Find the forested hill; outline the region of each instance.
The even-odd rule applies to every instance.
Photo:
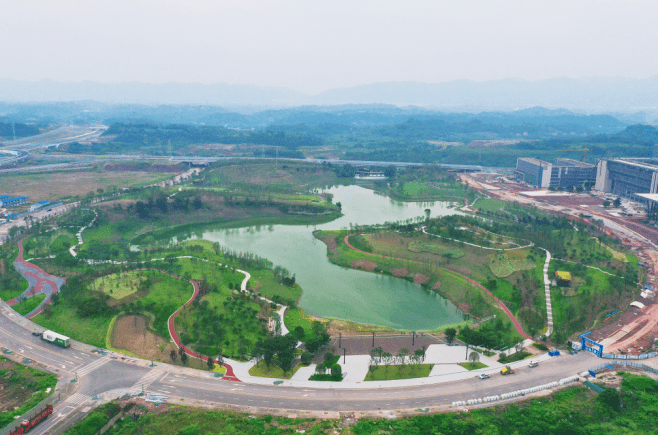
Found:
[[[166,125],[143,123],[138,124],[116,123],[106,130],[103,135],[112,137],[112,141],[136,149],[143,147],[151,147],[157,144],[163,147],[170,146],[175,150],[190,144],[253,144],[277,146],[292,150],[302,146],[318,146],[323,144],[323,138],[304,134],[298,134],[272,130],[240,131],[214,126],[203,126],[172,124]]]
[[[19,138],[36,135],[39,134],[39,129],[35,126],[22,123],[0,122],[0,141],[5,140],[13,140],[14,137]]]

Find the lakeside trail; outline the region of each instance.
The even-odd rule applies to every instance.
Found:
[[[66,282],[66,278],[53,276],[47,273],[37,266],[27,261],[23,257],[23,242],[27,237],[18,241],[19,252],[17,258],[13,264],[16,269],[28,282],[28,288],[18,296],[5,302],[10,306],[16,305],[20,303],[22,298],[28,299],[35,296],[42,294],[46,296],[42,302],[24,317],[31,319],[42,311],[45,304],[49,303],[53,294],[58,293],[62,285]]]
[[[533,340],[533,338],[524,332],[521,326],[517,320],[512,314],[505,304],[479,283],[461,274],[454,271],[439,267],[437,268],[457,275],[467,280],[474,285],[478,287],[494,298],[497,302],[502,310],[503,310],[513,323],[518,332],[527,339]],[[358,252],[369,255],[385,258],[410,262],[423,265],[427,265],[424,263],[419,261],[399,258],[366,252],[352,246],[349,241],[349,237],[357,233],[352,233],[345,236],[344,241],[348,247]]]

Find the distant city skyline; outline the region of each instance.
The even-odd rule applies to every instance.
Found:
[[[0,35],[4,42],[0,47],[0,78],[33,81],[45,79],[66,82],[83,81],[165,83],[239,84],[288,88],[313,95],[331,89],[386,82],[443,83],[458,80],[487,81],[511,78],[534,81],[560,77],[616,77],[647,78],[657,74],[658,55],[657,0],[487,1],[356,1],[310,2],[294,0],[265,1],[163,0],[120,0],[109,2],[62,0],[27,0],[0,3],[0,15],[4,17]]]

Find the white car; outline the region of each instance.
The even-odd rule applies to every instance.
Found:
[[[481,380],[484,379],[490,378],[490,375],[486,373],[483,373],[478,376]]]

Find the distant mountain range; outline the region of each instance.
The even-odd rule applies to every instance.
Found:
[[[60,82],[49,80],[31,82],[0,78],[0,102],[34,102],[93,101],[118,104],[171,105],[257,106],[262,109],[310,105],[372,104],[412,105],[442,110],[474,112],[478,111],[511,110],[540,106],[552,109],[561,108],[590,113],[616,112],[621,113],[648,112],[657,113],[658,79],[656,75],[645,79],[614,77],[610,78],[592,77],[574,79],[562,77],[535,81],[508,79],[480,82],[461,80],[442,83],[398,82],[377,83],[329,90],[316,95],[310,95],[287,88],[246,85],[178,83],[151,84],[138,82],[104,83],[88,81],[78,82]]]

